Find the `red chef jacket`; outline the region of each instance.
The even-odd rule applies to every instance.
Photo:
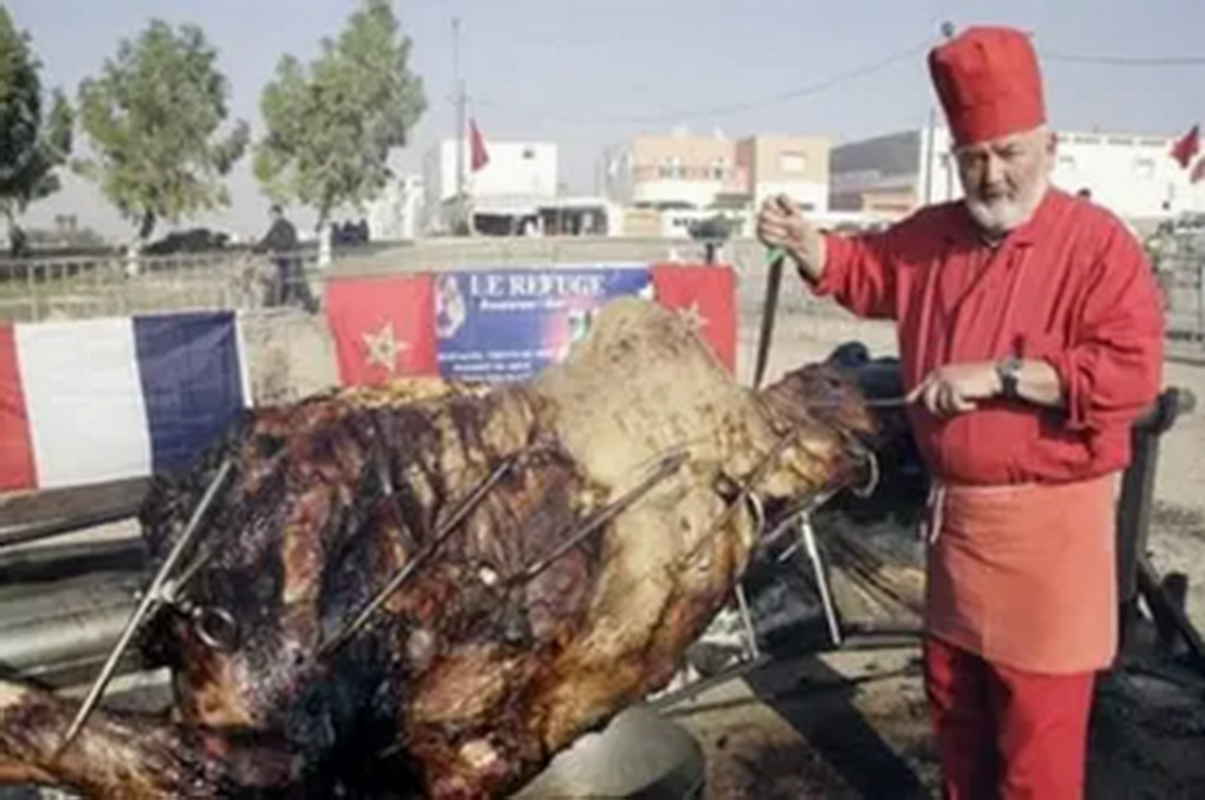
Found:
[[[1051,188],[1030,221],[992,248],[983,241],[961,202],[927,208],[880,234],[847,238],[829,236],[825,270],[815,293],[830,296],[861,317],[896,319],[905,392],[944,364],[993,361],[1009,356],[1048,360],[1063,381],[1068,403],[1062,411],[1002,401],[983,402],[978,410],[942,421],[918,407],[909,410],[914,437],[937,483],[957,490],[943,523],[953,535],[936,539],[929,556],[929,623],[960,645],[1019,667],[1058,673],[1104,665],[1112,653],[1115,606],[1098,608],[1113,592],[1111,515],[1084,505],[1084,514],[1067,513],[1066,503],[1111,504],[1112,490],[1102,483],[1129,465],[1131,425],[1155,401],[1162,379],[1163,319],[1157,284],[1140,245],[1117,218],[1104,209]],[[1091,588],[1056,571],[1055,566],[1083,557]],[[1000,513],[1002,486],[1018,513]],[[1030,653],[1011,645],[995,652],[992,642],[1031,643]],[[1082,599],[1057,593],[1062,583]],[[1035,620],[1043,608],[1063,610]]]

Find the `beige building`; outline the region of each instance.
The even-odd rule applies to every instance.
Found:
[[[675,235],[692,220],[727,211],[745,218],[769,195],[781,193],[792,198],[808,211],[823,213],[828,210],[829,180],[829,142],[825,138],[798,136],[756,136],[734,139],[718,134],[710,136],[678,132],[662,135],[642,135],[606,152],[602,160],[600,180],[602,192],[609,201],[624,207],[661,210],[664,234]]]

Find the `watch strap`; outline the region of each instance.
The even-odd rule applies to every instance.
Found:
[[[1021,361],[1014,356],[997,363],[996,370],[1001,382],[1001,395],[1007,399],[1017,399],[1019,395],[1019,372],[1021,368]]]

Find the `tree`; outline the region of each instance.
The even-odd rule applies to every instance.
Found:
[[[249,125],[240,119],[226,135],[219,131],[228,116],[228,83],[217,67],[217,53],[198,26],[184,24],[175,30],[161,20],[152,20],[136,41],[122,40],[115,59],[107,59],[100,76],[83,81],[79,91],[80,124],[90,141],[95,158],[75,164],[77,172],[100,185],[102,192],[137,229],[139,241],[146,242],[160,219],[175,223],[199,213],[229,206],[230,198],[225,178],[245,152],[249,142]]]
[[[387,161],[390,149],[407,145],[409,132],[427,108],[422,81],[408,67],[411,46],[387,0],[362,0],[337,40],[322,39],[320,56],[306,68],[294,56],[284,56],[277,66],[276,79],[264,88],[260,107],[267,133],[255,148],[255,172],[268,194],[279,203],[294,202],[317,210],[319,230],[324,232],[332,211],[346,204],[361,206],[379,193],[390,176]]]
[[[51,195],[61,187],[57,171],[68,159],[72,144],[72,112],[63,93],[57,90],[52,94],[50,108],[47,114],[40,75],[42,65],[33,52],[28,34],[17,29],[7,9],[0,5],[0,212],[5,218],[13,251],[17,252],[19,242],[23,240],[17,221],[31,203]]]

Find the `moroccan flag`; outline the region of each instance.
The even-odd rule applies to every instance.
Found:
[[[335,343],[340,380],[343,385],[379,385],[399,376],[435,376],[438,372],[434,311],[434,275],[424,273],[373,277],[335,279],[327,287],[327,318]]]
[[[489,157],[483,137],[474,119],[470,121],[471,168],[474,173],[485,167],[489,162]]]
[[[1205,158],[1200,158],[1195,165],[1191,174],[1190,175],[1190,182],[1195,184],[1205,179]]]
[[[1179,163],[1182,168],[1187,169],[1200,150],[1200,132],[1199,125],[1194,125],[1187,134],[1173,145],[1171,152],[1172,157]]]
[[[663,264],[651,267],[656,301],[665,307],[676,310],[695,323],[702,337],[713,349],[719,359],[729,371],[735,374],[736,365],[737,325],[734,270],[728,266]]]

